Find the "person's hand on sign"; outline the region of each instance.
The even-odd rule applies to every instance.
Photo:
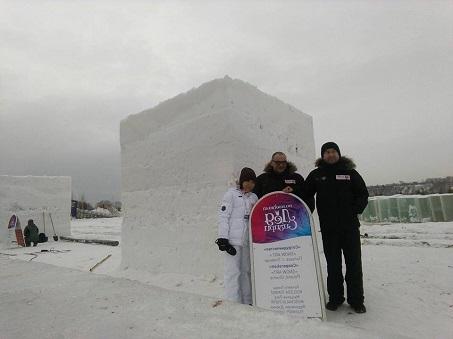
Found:
[[[293,188],[292,188],[289,186],[288,186],[284,188],[283,191],[283,192],[287,193],[291,193],[293,192]]]

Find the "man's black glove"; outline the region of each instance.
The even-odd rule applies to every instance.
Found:
[[[225,251],[229,254],[233,256],[236,255],[236,249],[230,244],[228,239],[222,238],[218,238],[215,242],[218,246],[220,251]]]

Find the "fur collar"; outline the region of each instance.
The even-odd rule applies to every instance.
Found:
[[[295,173],[297,170],[297,166],[293,163],[289,161],[287,163],[287,167],[285,171],[291,174]],[[271,162],[270,162],[265,166],[264,171],[266,173],[273,173],[273,169],[271,165]]]
[[[318,158],[315,163],[315,166],[320,168],[324,168],[332,166],[334,166],[338,168],[347,170],[351,170],[356,168],[356,166],[354,162],[351,158],[344,156],[342,156],[338,162],[336,164],[332,165],[327,164],[322,158]]]

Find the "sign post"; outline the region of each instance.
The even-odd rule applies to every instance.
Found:
[[[274,311],[309,318],[316,318],[325,319],[324,296],[324,291],[315,230],[312,216],[306,204],[297,196],[282,192],[274,192],[264,196],[257,202],[252,210],[250,218],[250,237],[251,245],[253,302],[255,306]]]

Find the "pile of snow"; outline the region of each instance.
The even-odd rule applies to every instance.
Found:
[[[98,207],[92,210],[89,210],[77,208],[77,212],[76,216],[78,219],[89,218],[105,218],[120,217],[121,213],[115,208],[114,207],[106,208]]]
[[[312,120],[310,116],[242,81],[227,77],[206,83],[199,87],[160,104],[154,108],[129,117],[121,122],[122,186],[122,200],[124,208],[124,219],[122,240],[123,268],[160,272],[222,275],[223,269],[222,257],[214,244],[217,234],[217,213],[219,201],[229,186],[233,185],[241,168],[245,166],[252,167],[259,175],[274,151],[283,151],[299,168],[300,173],[306,176],[313,165],[315,154]]]
[[[97,214],[101,216],[107,217],[111,217],[112,215],[112,214],[108,209],[100,208],[102,207],[98,207],[93,211]]]
[[[69,236],[71,232],[70,225],[71,191],[71,177],[23,176],[12,176],[0,175],[0,248],[12,246],[8,241],[8,231],[7,226],[10,218],[14,213],[20,218],[22,230],[26,226],[28,219],[33,219],[40,232],[44,232],[44,228],[43,211],[45,214],[46,234],[51,238],[53,231],[49,214],[51,214],[55,229],[57,235]]]

